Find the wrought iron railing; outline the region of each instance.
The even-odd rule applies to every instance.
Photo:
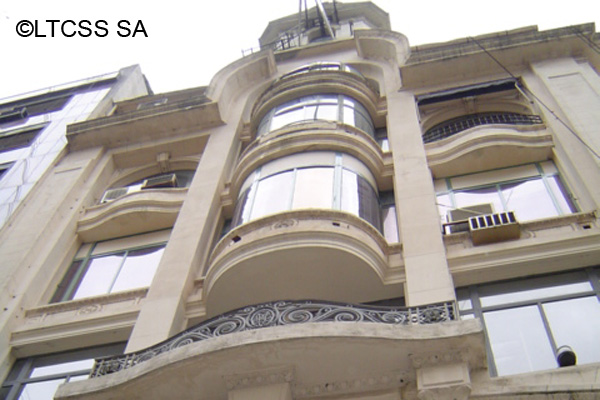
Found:
[[[462,131],[476,126],[492,124],[530,125],[539,124],[543,123],[541,117],[537,115],[526,115],[514,113],[487,113],[467,115],[444,122],[435,126],[427,131],[423,136],[423,142],[426,143],[434,142],[451,136]]]
[[[315,301],[279,301],[244,307],[210,319],[150,348],[133,353],[97,359],[90,376],[92,378],[117,372],[134,366],[171,350],[196,342],[229,334],[269,327],[307,323],[332,322],[362,322],[404,325],[431,324],[455,320],[457,315],[453,302],[416,307],[383,307]]]

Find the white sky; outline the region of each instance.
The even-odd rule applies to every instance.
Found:
[[[134,64],[140,64],[155,93],[206,85],[217,71],[241,56],[241,50],[258,46],[258,39],[270,20],[298,12],[298,0],[171,0],[167,1],[113,0],[92,1],[68,0],[0,0],[0,98],[107,73]],[[411,45],[430,43],[536,25],[542,30],[596,21],[596,30],[600,25],[600,0],[507,0],[501,1],[467,0],[444,1],[440,0],[374,0],[376,4],[390,14],[393,29],[407,36]],[[50,37],[49,19],[66,20],[106,20],[109,33],[106,37]],[[39,21],[39,33],[48,37],[19,37],[16,32],[16,24],[23,19]],[[119,37],[117,23],[121,20],[131,21],[131,30],[140,19],[149,37],[140,33],[133,37]],[[314,6],[314,0],[306,0],[309,7]]]

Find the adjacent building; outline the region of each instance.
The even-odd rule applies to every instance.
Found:
[[[388,15],[372,3],[320,3],[314,8],[271,22],[260,39],[261,49],[221,69],[207,86],[157,95],[142,92],[67,125],[66,146],[0,232],[0,258],[3,278],[0,359],[3,382],[0,393],[6,399],[309,399],[590,399],[600,397],[600,225],[597,211],[600,205],[600,42],[593,23],[540,32],[534,27],[415,47],[401,34],[390,30]]]

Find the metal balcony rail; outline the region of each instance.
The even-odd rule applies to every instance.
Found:
[[[90,375],[91,378],[102,376],[124,370],[151,359],[161,354],[192,343],[234,333],[270,327],[308,323],[331,322],[364,322],[403,325],[433,324],[458,319],[454,302],[449,302],[418,307],[387,307],[345,304],[341,303],[314,301],[278,301],[245,307],[226,313],[203,322],[163,342],[144,350],[128,354],[97,359]]]
[[[539,124],[543,123],[541,117],[537,115],[525,115],[514,113],[507,113],[501,112],[499,113],[485,113],[468,115],[446,121],[431,128],[423,136],[423,143],[429,143],[434,142],[454,135],[462,131],[476,126],[492,124],[530,125]]]

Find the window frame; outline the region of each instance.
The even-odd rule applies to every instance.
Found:
[[[473,174],[461,175],[444,178],[437,181],[444,181],[445,190],[436,190],[436,203],[440,212],[440,219],[442,224],[450,222],[449,217],[449,211],[462,208],[457,203],[456,194],[463,193],[482,189],[495,188],[494,192],[503,210],[498,210],[494,209],[494,212],[515,211],[519,222],[524,222],[567,215],[578,212],[578,208],[570,192],[567,188],[558,171],[546,171],[542,165],[552,161],[545,162],[537,162],[493,170],[478,172]],[[520,215],[516,209],[510,207],[502,189],[507,186],[532,181],[538,181],[542,182],[546,194],[551,201],[553,207],[556,214],[539,218],[528,218]],[[529,166],[535,166],[538,174],[532,175],[491,181],[486,183],[477,184],[456,188],[453,187],[452,180],[470,175],[482,174],[497,171],[506,171],[507,173],[520,167],[526,167]],[[562,199],[557,198],[558,193],[553,189],[550,182],[551,180],[555,180],[557,189],[562,197]],[[438,200],[443,196],[448,196],[449,206]],[[480,203],[475,203],[471,205],[462,205],[463,208],[485,203],[483,201]],[[568,209],[565,210],[562,203],[564,203]],[[444,213],[441,212],[442,208],[446,209]]]
[[[343,153],[335,153],[335,164],[318,164],[303,166],[296,166],[284,169],[262,176],[262,167],[257,168],[252,174],[252,179],[250,184],[242,190],[238,196],[232,225],[237,226],[260,218],[264,216],[299,209],[306,209],[306,207],[294,207],[294,202],[298,172],[311,169],[333,169],[333,179],[331,189],[331,205],[327,207],[307,207],[309,208],[334,210],[343,211],[355,215],[374,226],[378,231],[382,232],[381,219],[381,209],[378,190],[372,186],[371,182],[357,171],[342,162]],[[291,189],[286,202],[286,206],[283,210],[271,212],[257,217],[252,216],[260,183],[272,177],[291,173]],[[343,180],[345,170],[357,177],[357,194],[359,200],[357,214],[343,209]],[[360,190],[366,187],[370,189],[377,204],[377,210],[368,219],[368,211],[360,200]]]
[[[550,321],[544,308],[544,304],[554,303],[564,301],[594,297],[600,302],[600,267],[589,267],[589,268],[524,278],[520,278],[497,282],[493,282],[457,288],[456,293],[459,314],[461,319],[479,318],[484,329],[489,372],[491,376],[508,376],[521,373],[521,372],[504,375],[499,375],[490,339],[489,329],[484,317],[485,313],[523,308],[535,306],[541,318],[543,328],[547,336],[551,351],[556,358],[558,348],[564,343],[558,344],[554,336]],[[496,294],[518,292],[515,289],[560,287],[559,282],[587,282],[592,286],[590,290],[573,291],[565,294],[541,295],[534,298],[515,301],[509,301],[483,306],[481,298]],[[486,295],[482,294],[482,288],[484,292],[490,290]],[[577,279],[578,275],[586,279]],[[549,285],[543,285],[545,281]],[[541,370],[531,370],[535,372]]]
[[[0,387],[0,395],[4,394],[7,400],[15,400],[19,399],[23,391],[28,384],[53,381],[63,379],[63,383],[68,382],[73,378],[88,376],[92,370],[92,368],[79,369],[33,377],[31,376],[35,369],[39,367],[48,367],[65,363],[90,360],[94,360],[100,357],[123,353],[125,348],[126,343],[116,343],[94,347],[44,355],[35,356],[19,359],[13,364],[12,368],[7,377]]]
[[[57,287],[50,301],[50,304],[83,299],[98,296],[107,295],[132,290],[140,289],[149,286],[143,286],[135,287],[123,290],[112,291],[127,261],[129,253],[135,251],[155,248],[165,250],[168,240],[163,240],[112,250],[95,253],[97,246],[102,243],[108,242],[115,239],[108,240],[82,245],[79,252],[85,247],[88,247],[83,256],[79,254],[74,257],[70,265]],[[93,260],[116,255],[122,255],[118,268],[112,276],[108,291],[104,293],[98,293],[73,299],[87,273]],[[161,256],[156,266],[160,264]]]
[[[256,137],[260,137],[282,128],[298,123],[323,120],[336,122],[352,126],[361,130],[372,137],[375,137],[375,126],[371,116],[365,106],[359,101],[347,95],[336,93],[318,93],[295,98],[274,107],[264,115],[258,125],[257,130]],[[273,129],[273,123],[276,117],[278,117],[289,114],[298,110],[306,110],[314,106],[313,117],[293,120]],[[337,109],[337,114],[335,119],[326,119],[318,118],[319,109],[322,106],[335,106]],[[345,109],[352,109],[353,115],[357,114],[360,115],[362,120],[366,121],[368,128],[367,130],[363,129],[362,123],[355,121],[351,124],[346,115]]]

